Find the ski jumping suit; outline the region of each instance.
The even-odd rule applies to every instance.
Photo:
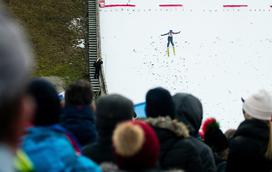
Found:
[[[170,31],[167,33],[160,36],[164,36],[168,35],[168,41],[167,46],[168,48],[170,44],[171,42],[171,44],[174,48],[173,38],[173,34],[178,34],[181,32],[176,32]]]
[[[175,56],[175,49],[173,41],[173,34],[178,34],[181,32],[173,32],[171,29],[168,33],[160,35],[163,36],[164,36],[168,35],[167,50],[167,55],[169,58],[170,55],[169,48],[170,42],[171,44],[173,49],[173,53]]]
[[[173,47],[174,47],[173,39],[173,35],[169,33],[167,47],[169,47],[170,42]]]

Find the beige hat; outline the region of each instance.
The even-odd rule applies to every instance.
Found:
[[[261,120],[271,120],[272,118],[272,97],[271,93],[266,90],[261,90],[257,93],[244,100],[243,109],[246,113],[254,118]]]

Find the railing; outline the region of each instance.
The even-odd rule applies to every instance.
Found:
[[[94,61],[98,58],[101,57],[101,46],[99,20],[99,8],[98,4],[96,0],[89,0],[88,3],[88,14],[89,12],[88,18],[89,16],[88,23],[88,40],[89,45],[91,44],[93,45],[91,46],[87,47],[89,48],[88,53],[89,51],[89,67],[90,71],[89,71],[91,83],[92,84],[95,97],[97,97],[101,95],[102,94],[107,94],[106,79],[105,81],[104,72],[103,65],[102,65],[100,74],[99,79],[94,79],[93,77],[94,67],[92,66]],[[94,51],[92,46],[93,46],[95,46],[96,50]],[[95,38],[90,38],[94,36],[95,34]],[[90,49],[91,47],[92,49],[91,51]]]

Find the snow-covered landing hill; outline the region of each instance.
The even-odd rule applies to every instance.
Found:
[[[204,2],[200,0],[185,1],[173,0],[168,1],[164,0],[159,1],[155,0],[129,0],[131,1],[114,0],[105,2],[105,4],[132,4],[136,7],[112,7],[100,8],[102,55],[104,63],[107,86],[110,93],[120,93],[131,98],[136,103],[143,102],[148,89],[158,86],[164,87],[170,90],[172,94],[179,92],[189,92],[201,98],[204,108],[205,117],[215,116],[221,123],[224,130],[230,128],[236,127],[243,118],[241,107],[241,97],[245,97],[262,87],[272,91],[272,76],[271,72],[272,58],[272,26],[271,22],[272,14],[272,1],[257,2],[253,0],[235,1],[219,1],[211,0]],[[182,32],[173,36],[176,49],[175,57],[170,46],[170,58],[166,52],[167,37],[159,36],[170,30]],[[174,4],[180,6],[172,7],[159,7],[165,5]]]

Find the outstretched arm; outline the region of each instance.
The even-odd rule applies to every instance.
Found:
[[[173,32],[173,34],[180,34],[180,30],[179,32]]]
[[[160,35],[162,36],[165,36],[169,34],[169,32],[165,34]]]

